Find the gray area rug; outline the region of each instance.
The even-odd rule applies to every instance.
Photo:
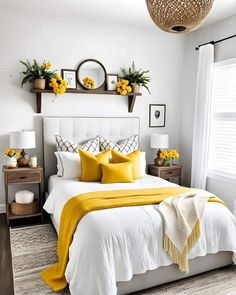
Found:
[[[43,225],[39,225],[20,228],[11,228],[10,233],[12,260],[13,266],[14,288],[16,295],[32,295],[61,294],[59,295],[69,294],[68,290],[59,293],[55,293],[44,283],[39,274],[39,272],[57,261],[56,249],[57,241],[57,236],[51,224],[45,224]],[[136,293],[138,295],[195,295],[236,295],[236,267],[233,266],[222,269],[213,271],[186,279],[164,285],[144,291]]]

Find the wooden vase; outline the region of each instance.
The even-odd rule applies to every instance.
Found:
[[[33,87],[36,89],[45,89],[46,84],[46,80],[44,79],[35,79],[33,82]]]

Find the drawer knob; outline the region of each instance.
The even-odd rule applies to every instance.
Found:
[[[20,179],[26,179],[28,177],[24,176],[21,176]]]

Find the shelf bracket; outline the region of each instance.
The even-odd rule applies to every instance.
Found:
[[[136,95],[129,95],[128,98],[128,111],[129,113],[133,112],[134,105],[136,100]]]
[[[42,93],[37,92],[36,95],[37,110],[37,113],[41,113],[41,107],[42,97]]]

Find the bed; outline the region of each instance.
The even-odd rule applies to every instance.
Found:
[[[180,272],[167,255],[162,248],[163,224],[161,217],[153,205],[143,206],[127,207],[96,211],[87,214],[78,224],[70,250],[70,257],[66,272],[66,278],[70,285],[71,294],[90,295],[105,295],[126,294],[137,291],[227,265],[232,264],[232,253],[236,251],[236,227],[234,218],[227,208],[219,204],[213,204],[207,203],[202,220],[202,234],[199,241],[189,254],[190,264],[190,271],[187,275]],[[134,117],[128,118],[57,118],[44,118],[44,151],[45,175],[48,182],[48,188],[49,196],[44,207],[51,217],[53,225],[58,233],[61,212],[66,201],[78,193],[107,190],[174,186],[176,185],[159,178],[147,175],[131,184],[101,184],[97,182],[88,183],[70,179],[64,179],[56,176],[56,165],[54,153],[55,149],[55,134],[81,141],[99,134],[117,140],[139,133],[140,127],[139,118]]]

